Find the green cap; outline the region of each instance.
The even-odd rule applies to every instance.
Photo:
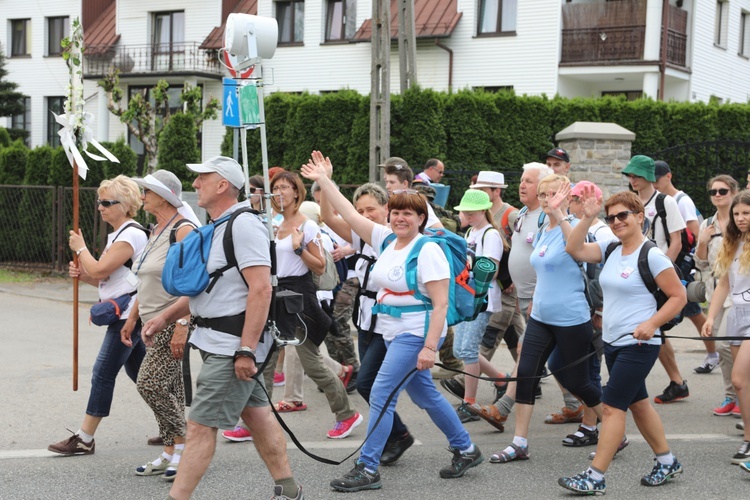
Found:
[[[487,193],[483,191],[474,189],[468,189],[463,196],[460,205],[454,207],[454,210],[467,212],[470,211],[481,211],[486,210],[492,207],[492,204]]]
[[[637,155],[632,157],[628,164],[622,172],[623,175],[630,174],[645,178],[649,182],[656,182],[655,173],[655,163],[653,159],[647,156],[641,155]]]

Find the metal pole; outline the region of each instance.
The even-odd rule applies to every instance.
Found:
[[[398,38],[399,61],[400,73],[400,90],[402,94],[409,88],[417,83],[416,54],[416,41],[414,11],[414,0],[399,0],[398,23],[399,23]]]
[[[247,141],[247,130],[244,126],[240,128],[241,147],[242,153],[242,163],[244,175],[245,193],[246,199],[249,200],[250,199],[249,172],[248,162]]]

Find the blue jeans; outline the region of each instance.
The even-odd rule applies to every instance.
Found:
[[[357,375],[356,384],[356,389],[363,399],[369,403],[371,389],[380,368],[386,355],[387,349],[382,335],[375,333],[371,334],[368,341],[368,333],[359,329],[358,338],[358,345],[360,360],[360,369]],[[400,418],[397,412],[394,411],[392,429],[388,441],[397,439],[403,436],[409,431]]]
[[[124,366],[127,374],[132,381],[136,382],[141,363],[145,356],[146,349],[141,339],[141,326],[139,321],[131,336],[133,347],[128,347],[120,341],[120,331],[126,320],[120,320],[108,326],[98,355],[93,368],[91,383],[91,389],[87,407],[86,414],[97,417],[105,417],[109,415],[112,402],[116,378],[120,370]]]
[[[463,322],[457,325],[454,330],[455,334],[454,338],[453,351],[454,356],[462,361],[466,364],[475,364],[479,362],[479,347],[490,319],[492,313],[486,311],[480,313],[475,320]]]
[[[404,388],[414,403],[426,411],[431,419],[448,439],[449,445],[454,448],[464,450],[469,448],[472,443],[469,435],[461,423],[455,410],[436,388],[431,378],[430,369],[413,372],[394,395],[386,409],[385,402],[394,389],[416,366],[418,355],[424,346],[424,338],[406,333],[398,336],[391,342],[386,342],[387,353],[373,385],[370,396],[370,410],[368,422],[368,433],[369,437],[362,448],[359,460],[369,469],[374,470],[378,468],[381,455],[391,430],[394,410],[400,393]],[[382,419],[373,432],[373,426],[382,412]]]

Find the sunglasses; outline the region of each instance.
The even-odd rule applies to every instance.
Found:
[[[112,206],[120,203],[120,201],[116,200],[99,200],[98,198],[97,203],[98,206],[110,207]]]
[[[399,190],[395,190],[391,193],[394,195],[404,194],[413,195],[418,195],[420,191],[413,189],[397,189]]]
[[[604,217],[605,222],[608,224],[613,224],[616,219],[623,222],[627,219],[630,214],[637,214],[633,211],[623,211],[616,214]]]
[[[256,194],[256,192],[261,191],[262,191],[263,188],[258,188],[251,186],[249,189],[250,194]]]
[[[708,194],[711,196],[715,196],[719,195],[723,196],[728,194],[730,190],[726,188],[721,188],[719,189],[712,189],[708,190]]]

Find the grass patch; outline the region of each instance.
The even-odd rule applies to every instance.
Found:
[[[26,283],[44,281],[66,280],[65,276],[61,274],[36,272],[30,271],[19,271],[0,268],[0,283]]]

